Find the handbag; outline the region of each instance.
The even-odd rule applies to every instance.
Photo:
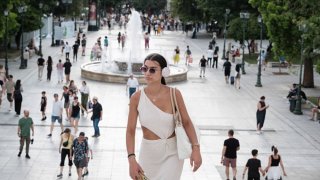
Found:
[[[175,122],[175,131],[177,142],[177,146],[178,156],[180,160],[185,159],[187,159],[191,157],[192,149],[192,144],[191,144],[188,136],[187,135],[182,123],[182,119],[181,116],[177,102],[175,93],[175,89],[171,88],[170,87],[171,104],[172,104],[174,120]],[[200,140],[200,134],[198,129],[194,124],[194,127],[198,141]]]
[[[64,142],[63,141],[63,146],[66,147],[68,146],[68,142],[69,142],[70,135],[69,134],[68,140]]]

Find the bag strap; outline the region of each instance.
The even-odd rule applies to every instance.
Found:
[[[176,125],[181,126],[182,126],[182,118],[180,113],[178,104],[177,103],[176,97],[175,88],[173,88],[172,97],[173,95],[174,106],[176,110],[175,116],[176,115],[178,115],[176,122]]]

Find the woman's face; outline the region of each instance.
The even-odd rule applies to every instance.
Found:
[[[161,83],[161,79],[162,77],[161,72],[161,68],[158,62],[149,60],[146,60],[144,64],[145,69],[146,67],[146,72],[143,72],[145,79],[147,83],[148,84],[157,82]]]

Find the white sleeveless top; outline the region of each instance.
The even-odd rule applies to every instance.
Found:
[[[173,134],[175,127],[174,123],[173,114],[167,113],[158,108],[146,95],[144,89],[142,89],[141,92],[138,108],[140,125],[148,129],[162,139],[167,139]]]

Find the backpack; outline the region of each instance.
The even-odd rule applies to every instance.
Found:
[[[104,46],[108,46],[108,39],[104,39]]]

